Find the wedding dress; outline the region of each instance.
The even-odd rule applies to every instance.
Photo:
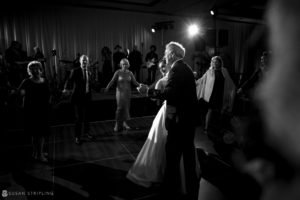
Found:
[[[133,165],[130,169],[127,174],[127,178],[133,182],[137,184],[145,187],[149,187],[153,184],[162,182],[165,166],[165,146],[167,133],[165,125],[166,101],[165,100],[156,116],[153,122],[149,133],[146,141],[144,144]]]
[[[133,182],[137,184],[145,187],[149,187],[153,184],[161,183],[162,182],[165,169],[165,147],[167,136],[167,131],[165,127],[166,103],[166,101],[164,101],[153,122],[147,138],[133,165],[130,169],[127,174],[127,178]],[[163,90],[167,82],[167,75],[158,81],[155,87],[157,89]]]

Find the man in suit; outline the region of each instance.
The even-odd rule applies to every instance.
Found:
[[[165,54],[166,64],[170,66],[171,68],[168,75],[168,81],[164,91],[162,92],[151,89],[148,90],[148,96],[153,98],[164,99],[167,101],[167,106],[165,122],[166,129],[168,130],[168,134],[166,144],[166,165],[165,178],[164,182],[166,194],[169,197],[175,198],[179,195],[175,193],[180,191],[180,162],[181,156],[183,156],[185,173],[185,180],[188,199],[197,199],[198,181],[196,173],[195,154],[194,140],[196,115],[195,111],[197,101],[196,92],[196,86],[193,73],[190,67],[183,60],[185,53],[185,48],[180,44],[176,42],[171,42],[166,45]]]
[[[70,76],[65,85],[64,94],[68,94],[72,93],[71,100],[74,107],[75,115],[75,144],[81,144],[82,140],[81,141],[82,131],[82,127],[83,125],[83,130],[86,135],[90,140],[95,139],[89,132],[89,124],[87,115],[88,107],[91,101],[91,84],[90,73],[88,68],[89,64],[89,58],[85,55],[81,55],[79,60],[80,64],[80,68],[74,68],[71,72]],[[72,89],[72,92],[69,90]]]

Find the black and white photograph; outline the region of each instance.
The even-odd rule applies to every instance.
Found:
[[[62,199],[83,200],[300,200],[300,39],[300,1],[296,0],[64,0],[26,1],[4,0],[0,8],[0,199],[41,200],[58,200]]]

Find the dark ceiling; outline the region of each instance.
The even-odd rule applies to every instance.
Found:
[[[105,9],[122,10],[137,12],[149,13],[158,14],[168,15],[185,16],[191,16],[196,17],[198,16],[209,15],[210,9],[215,8],[217,11],[217,17],[226,19],[231,20],[245,20],[249,22],[254,21],[252,22],[258,21],[261,19],[265,11],[267,0],[59,0],[58,3],[68,5],[84,7],[89,7]]]
[[[125,11],[147,13],[174,16],[197,17],[209,16],[209,11],[214,7],[217,11],[217,18],[221,19],[254,23],[260,23],[260,22],[265,11],[266,5],[268,0],[47,0],[41,1],[31,0],[18,2],[19,8],[23,6],[19,4],[30,5],[51,4],[69,6],[93,8],[112,10],[120,10]],[[6,1],[11,4],[13,8],[16,8],[16,0]]]

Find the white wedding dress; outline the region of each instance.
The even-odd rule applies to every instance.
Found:
[[[167,131],[165,127],[166,100],[162,105],[153,122],[147,138],[133,165],[130,169],[127,174],[127,178],[133,182],[139,185],[146,187],[150,187],[152,184],[161,183],[163,178],[165,167],[165,146],[167,135]]]

